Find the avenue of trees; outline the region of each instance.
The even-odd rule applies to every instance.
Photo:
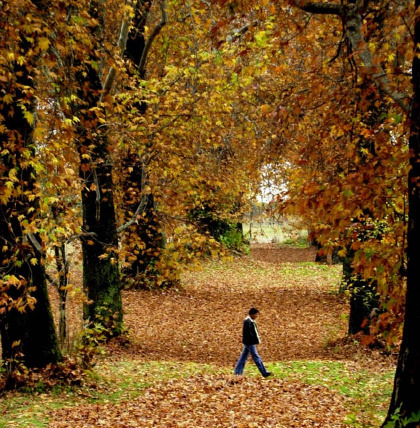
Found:
[[[59,342],[65,334],[65,306],[70,264],[67,248],[80,245],[83,257],[84,316],[88,325],[100,326],[109,338],[123,332],[122,286],[164,287],[179,283],[179,270],[205,256],[242,246],[240,224],[258,190],[262,173],[272,175],[273,184],[286,191],[276,198],[274,211],[298,216],[325,253],[337,253],[345,267],[343,277],[351,297],[351,334],[363,330],[366,345],[376,340],[390,345],[402,340],[389,413],[384,425],[416,427],[420,420],[420,342],[416,336],[420,325],[420,190],[420,141],[419,0],[366,0],[308,1],[106,0],[52,1],[0,0],[0,327],[3,361],[8,363],[19,356],[28,367],[43,367],[63,359]],[[60,334],[56,334],[48,297],[48,282],[58,287],[61,299]]]

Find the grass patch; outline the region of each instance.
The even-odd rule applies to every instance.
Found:
[[[295,277],[304,278],[314,278],[318,280],[324,281],[329,284],[335,284],[338,286],[341,280],[342,272],[342,265],[327,265],[314,262],[302,262],[300,263],[283,263],[278,271],[282,275],[286,277],[297,278]]]
[[[244,235],[246,239],[249,239],[251,243],[273,243],[302,248],[308,247],[308,243],[307,238],[308,234],[306,230],[298,230],[284,222],[280,223],[265,221],[255,221],[255,222],[243,224]]]

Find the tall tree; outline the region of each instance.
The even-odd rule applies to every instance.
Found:
[[[152,142],[148,142],[145,146],[138,142],[127,148],[123,162],[122,169],[124,173],[123,189],[123,208],[126,212],[125,220],[130,222],[134,215],[135,219],[124,231],[123,243],[127,247],[124,252],[126,261],[124,271],[127,282],[134,282],[138,287],[152,284],[156,281],[159,274],[155,266],[161,256],[164,243],[161,222],[155,206],[154,196],[148,183],[150,154],[152,150]],[[129,60],[128,72],[132,80],[138,84],[137,91],[141,91],[141,82],[146,79],[146,67],[149,53],[155,39],[167,22],[166,0],[157,1],[160,11],[157,23],[152,23],[153,29],[146,40],[145,31],[148,15],[153,4],[153,0],[138,0],[134,7],[134,15],[123,56]],[[140,100],[132,105],[132,110],[136,110],[138,115],[144,115],[148,107],[146,100]]]
[[[387,73],[382,70],[381,61],[374,61],[372,53],[365,43],[362,31],[362,2],[334,3],[319,3],[303,1],[293,1],[294,4],[304,10],[312,13],[333,14],[342,18],[348,37],[355,52],[363,64],[366,72],[373,77],[380,91],[389,97],[406,112],[410,112],[410,133],[409,142],[410,168],[408,176],[408,199],[409,207],[408,212],[407,253],[407,287],[405,303],[404,329],[394,384],[394,389],[388,414],[383,426],[408,427],[416,427],[420,421],[420,342],[416,333],[420,326],[420,314],[418,310],[420,303],[420,292],[418,286],[420,275],[420,191],[419,187],[420,175],[420,142],[419,138],[420,110],[420,64],[419,56],[420,26],[419,13],[420,1],[416,0],[414,4],[413,16],[414,20],[414,52],[412,68],[412,77],[413,93],[410,105],[406,93],[402,93],[395,90],[396,85],[390,80]],[[395,70],[398,78],[399,71],[398,66]]]
[[[106,12],[102,1],[91,1],[88,10],[78,12],[87,14],[87,29],[89,33],[83,35],[90,41],[89,49],[85,50],[85,59],[78,58],[77,71],[75,76],[78,86],[78,101],[74,114],[78,119],[78,138],[77,145],[80,157],[80,176],[83,182],[82,196],[83,216],[83,229],[84,235],[82,239],[83,263],[83,283],[89,302],[85,306],[85,317],[91,322],[100,324],[106,328],[110,336],[119,335],[122,329],[123,318],[118,257],[118,238],[114,199],[113,168],[110,152],[107,127],[104,123],[107,113],[106,109],[109,104],[107,97],[112,87],[116,72],[115,67],[111,67],[107,79],[103,79],[104,47],[107,42]],[[128,24],[127,17],[123,16],[119,47],[120,52],[125,43]]]
[[[420,290],[418,285],[420,280],[420,56],[420,1],[416,0],[414,14],[414,53],[412,69],[413,96],[411,102],[409,150],[410,148],[410,169],[408,177],[408,200],[409,204],[407,242],[407,286],[403,335],[395,377],[393,393],[387,418],[383,426],[387,426],[387,423],[397,419],[396,427],[404,426],[414,428],[419,426],[420,418],[420,342],[418,336],[420,325]],[[403,419],[409,422],[403,424]]]
[[[3,356],[4,361],[22,358],[27,367],[43,367],[50,363],[57,363],[61,358],[47,292],[43,247],[38,235],[39,193],[35,170],[36,146],[34,135],[36,129],[35,112],[36,105],[34,87],[38,73],[39,60],[48,47],[49,32],[45,19],[48,14],[45,2],[33,1],[22,5],[17,2],[8,2],[0,13],[0,50],[1,54],[0,71],[1,92],[0,111],[0,151],[1,155],[0,174],[0,243],[2,255],[2,261],[0,269],[1,299],[1,313],[0,326]]]

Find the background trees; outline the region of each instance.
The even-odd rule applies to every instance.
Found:
[[[209,205],[215,216],[235,224],[240,218],[240,207],[250,191],[249,176],[244,168],[252,165],[254,154],[241,147],[244,138],[254,140],[252,109],[237,132],[234,128],[245,113],[239,103],[233,107],[234,97],[242,82],[237,73],[232,77],[229,70],[238,50],[225,41],[234,27],[220,25],[223,48],[212,51],[211,29],[224,14],[224,9],[216,19],[212,9],[198,2],[184,4],[140,1],[132,4],[109,2],[81,2],[65,5],[52,5],[51,13],[46,14],[41,3],[22,5],[18,2],[9,2],[3,12],[2,63],[2,217],[4,309],[3,353],[8,358],[22,335],[31,331],[24,318],[40,313],[49,326],[35,330],[51,335],[51,341],[43,340],[52,356],[33,364],[44,365],[59,359],[47,298],[45,268],[56,257],[59,272],[57,282],[64,301],[67,290],[68,265],[65,254],[66,246],[80,239],[82,244],[84,286],[88,303],[85,309],[86,318],[105,327],[110,335],[119,334],[122,327],[119,264],[121,251],[126,261],[127,247],[120,245],[118,230],[125,231],[125,222],[141,224],[139,257],[144,266],[152,263],[163,279],[151,278],[149,284],[161,284],[167,278],[176,278],[180,264],[217,247],[211,237],[201,233],[189,213]],[[176,17],[170,31],[154,48],[147,77],[145,73],[145,55],[134,61],[135,47],[148,52],[168,11]],[[130,189],[134,185],[113,178],[115,164],[120,172],[134,174],[139,191],[127,199],[116,193],[120,189]],[[15,324],[23,323],[22,332],[10,338],[8,334],[13,305],[17,307]],[[126,154],[141,161],[128,166],[120,161]],[[165,234],[171,243],[163,250],[161,243]],[[121,212],[115,213],[114,196],[120,203]],[[219,77],[214,71],[223,63],[224,71]],[[30,351],[21,341],[29,365]]]

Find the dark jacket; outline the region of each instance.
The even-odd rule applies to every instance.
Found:
[[[243,327],[243,336],[242,341],[244,345],[256,345],[260,343],[259,341],[258,334],[256,328],[256,324],[248,317],[247,317],[244,322]]]

